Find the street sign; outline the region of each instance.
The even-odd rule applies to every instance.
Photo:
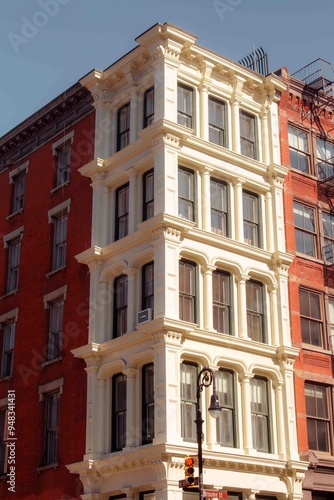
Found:
[[[223,499],[228,498],[228,492],[223,490],[210,490],[207,489],[203,490],[203,497],[208,498],[214,498]]]

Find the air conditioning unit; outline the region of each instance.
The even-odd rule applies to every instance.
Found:
[[[152,310],[151,308],[147,308],[137,313],[137,324],[141,324],[151,320],[152,318]]]

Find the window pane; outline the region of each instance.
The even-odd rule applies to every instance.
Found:
[[[330,426],[328,407],[328,393],[327,395],[328,388],[317,384],[305,383],[305,395],[307,419],[307,423],[309,447],[311,449],[328,452],[330,451],[329,440],[329,424]]]
[[[57,463],[58,459],[58,443],[59,421],[59,413],[60,393],[56,392],[51,394],[47,394],[45,398],[46,406],[46,430],[45,451],[45,455],[44,464],[50,464]]]
[[[152,169],[148,172],[144,174],[143,181],[143,185],[144,183],[143,189],[144,193],[143,194],[144,199],[143,210],[143,220],[146,220],[154,216],[154,173]]]
[[[149,308],[154,309],[154,264],[150,263],[143,266],[142,283],[143,288],[142,295],[142,308],[144,309]]]
[[[195,301],[196,279],[196,265],[192,263],[184,261],[180,261],[179,266],[179,311],[180,319],[184,321],[193,322],[193,324],[196,320]]]
[[[243,209],[244,231],[244,242],[254,246],[259,246],[260,241],[259,240],[260,229],[259,220],[259,201],[258,196],[244,191],[243,194]]]
[[[246,283],[246,292],[247,314],[247,328],[248,336],[253,340],[261,342],[265,342],[264,331],[264,307],[263,284],[249,280]]]
[[[143,387],[142,391],[143,405],[143,418],[142,439],[143,443],[148,443],[153,441],[154,435],[154,364],[150,364],[143,367]]]
[[[257,149],[256,139],[255,118],[254,116],[240,110],[240,140],[241,154],[256,159],[258,154]]]
[[[268,452],[270,448],[269,439],[269,417],[268,396],[267,383],[266,379],[254,378],[251,381],[251,402],[252,424],[253,446],[260,451]]]
[[[230,282],[230,275],[219,271],[215,271],[212,276],[213,280],[213,325],[215,329],[219,332],[230,334],[231,332],[230,319],[231,311]]]
[[[226,146],[225,123],[225,103],[209,97],[209,141],[222,146]]]
[[[218,370],[215,375],[218,399],[219,399],[219,404],[223,407],[217,421],[217,441],[225,446],[235,446],[234,427],[235,412],[234,403],[234,378],[233,373],[226,371]]]
[[[126,376],[122,374],[117,375],[113,376],[112,382],[112,389],[113,393],[112,402],[112,451],[117,451],[122,449],[126,444]]]
[[[211,212],[211,230],[216,233],[224,236],[228,236],[227,225],[227,189],[226,185],[218,181],[211,179],[210,184],[210,190]]]
[[[187,363],[181,363],[181,385],[180,389],[181,405],[181,432],[182,436],[185,440],[194,441],[196,440],[196,428],[195,424],[196,414],[196,398],[197,376],[197,366]]]
[[[129,208],[129,183],[119,188],[116,192],[116,234],[115,236],[116,240],[126,236],[128,233]]]
[[[144,128],[150,125],[154,120],[154,89],[152,86],[152,88],[146,91],[144,95]]]
[[[191,88],[178,84],[178,93],[177,97],[178,101],[178,115],[177,119],[178,123],[187,127],[193,128],[193,91]]]
[[[127,311],[128,297],[127,276],[122,276],[116,278],[114,282],[114,338],[122,335],[127,332]]]

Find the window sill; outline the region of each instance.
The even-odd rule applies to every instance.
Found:
[[[304,343],[303,341],[302,346],[302,350],[304,351],[308,350],[319,354],[319,353],[327,355],[332,355],[333,353],[330,349],[326,349],[322,347],[318,346],[313,346],[315,345]]]
[[[63,358],[62,357],[58,357],[56,358],[42,362],[41,364],[41,368],[44,368],[51,364],[58,362],[60,363],[61,362]]]
[[[66,269],[66,265],[63,266],[58,268],[51,271],[47,273],[46,274],[46,278],[48,279],[53,275],[58,272],[63,271],[67,270]]]
[[[1,301],[5,299],[5,298],[10,296],[13,295],[17,295],[18,291],[18,289],[15,289],[15,290],[8,292],[2,296],[0,298]]]
[[[7,222],[8,221],[15,216],[19,214],[22,214],[23,212],[23,208],[19,210],[18,210],[14,212],[13,212],[6,217]]]
[[[59,464],[57,463],[51,463],[53,464],[49,464],[42,466],[41,466],[36,469],[38,473],[42,472],[42,471],[50,469],[54,469],[57,470],[59,466]]]
[[[64,187],[69,185],[70,183],[69,179],[68,181],[65,182],[59,185],[58,185],[54,188],[50,190],[50,194],[54,194],[56,192],[60,189]]]
[[[0,383],[3,382],[7,381],[11,381],[13,377],[11,374],[10,376],[2,377],[0,379]]]

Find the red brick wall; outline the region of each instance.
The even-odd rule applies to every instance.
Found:
[[[71,159],[70,184],[62,187],[53,193],[55,160],[52,154],[52,143],[61,138],[63,134],[58,135],[22,160],[18,165],[29,159],[25,194],[24,211],[7,220],[11,204],[11,188],[8,170],[0,174],[0,237],[24,225],[24,232],[21,247],[18,293],[4,297],[0,304],[0,315],[17,307],[19,312],[16,330],[14,358],[14,371],[12,380],[0,380],[0,399],[6,397],[8,389],[14,389],[16,394],[16,494],[9,492],[8,485],[0,480],[0,498],[46,499],[44,500],[79,498],[82,491],[79,479],[68,472],[65,465],[82,460],[85,449],[86,399],[86,385],[85,362],[74,358],[71,350],[87,342],[89,282],[87,267],[78,263],[74,256],[91,246],[91,201],[92,191],[89,180],[79,173],[78,168],[93,159],[93,144],[88,138],[94,129],[95,116],[94,111],[64,131],[64,135],[75,130]],[[38,386],[64,377],[64,384],[60,402],[59,468],[37,471],[42,462],[44,437],[44,418],[45,402],[39,402]],[[64,307],[64,323],[62,360],[50,364],[42,368],[41,364],[45,359],[48,328],[48,312],[44,309],[43,296],[67,284],[67,296]],[[67,268],[46,277],[51,269],[52,243],[52,224],[48,223],[47,211],[71,197],[71,202],[68,220],[67,249]],[[7,252],[1,243],[0,256],[0,295],[5,294]]]

